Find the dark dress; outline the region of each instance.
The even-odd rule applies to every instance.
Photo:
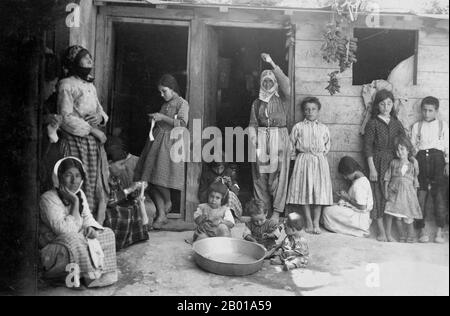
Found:
[[[383,217],[385,208],[386,200],[384,193],[384,183],[383,181],[385,174],[389,167],[391,162],[395,157],[394,141],[397,137],[406,135],[404,127],[398,119],[392,118],[388,124],[380,118],[378,117],[370,120],[366,127],[364,139],[364,150],[366,158],[373,157],[374,164],[378,174],[378,182],[371,182],[371,184],[374,200],[374,207],[371,214],[372,219],[379,219]]]

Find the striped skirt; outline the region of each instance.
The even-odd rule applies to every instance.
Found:
[[[96,286],[108,286],[117,281],[117,269],[115,237],[113,231],[106,227],[104,230],[99,233],[97,238],[100,244],[104,254],[104,268],[100,270],[95,268],[92,262],[89,252],[86,238],[81,234],[65,234],[58,237],[52,242],[42,249],[40,253],[42,265],[44,269],[45,277],[52,278],[56,276],[66,275],[68,272],[65,270],[66,266],[59,261],[64,260],[68,264],[75,264],[79,267],[80,277],[87,278],[93,280],[97,279]]]
[[[328,206],[333,204],[333,198],[332,185],[329,165],[327,159],[324,155],[315,155],[308,153],[300,153],[297,157],[293,173],[291,177],[288,193],[287,202],[289,204],[302,205],[317,205]]]
[[[92,135],[85,137],[78,137],[65,133],[61,141],[61,152],[65,157],[72,156],[81,160],[86,172],[86,177],[82,188],[86,196],[91,211],[99,223],[102,224],[105,216],[108,196],[109,196],[109,171],[107,158],[103,145],[100,145]]]

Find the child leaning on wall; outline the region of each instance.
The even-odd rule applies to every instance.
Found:
[[[434,97],[425,97],[421,104],[422,119],[418,122],[414,124],[412,130],[411,141],[417,152],[416,156],[419,166],[419,199],[423,214],[423,220],[419,220],[414,223],[419,232],[419,242],[424,243],[429,242],[429,237],[425,231],[425,220],[430,216],[429,211],[426,206],[428,198],[431,197],[433,201],[433,210],[436,223],[438,227],[434,241],[437,243],[444,243],[443,233],[443,229],[446,223],[446,218],[448,210],[444,196],[448,185],[449,167],[449,128],[447,123],[438,119],[440,104],[439,100]]]

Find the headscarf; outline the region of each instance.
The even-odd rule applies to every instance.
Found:
[[[81,167],[82,165],[84,175],[86,175],[86,169],[85,171],[82,161],[75,157],[65,157],[57,162],[54,167],[52,177],[52,181],[55,188],[59,188],[60,185],[59,180],[58,173],[62,163],[66,160],[74,160],[80,163]]]
[[[79,63],[80,63],[81,59],[87,55],[91,55],[89,51],[83,47],[79,45],[74,45],[69,47],[66,51],[64,56],[63,65],[67,68],[69,72],[69,76],[75,75],[88,82],[94,82],[94,77],[90,75],[92,68],[81,67]]]
[[[264,70],[261,75],[260,88],[259,99],[264,102],[268,103],[274,95],[279,96],[278,90],[279,88],[278,82],[274,73],[270,70]],[[274,84],[273,87],[269,90],[265,89],[263,85],[263,82],[267,79],[271,80]]]
[[[70,204],[63,198],[63,196],[59,190],[60,185],[59,180],[58,173],[62,163],[66,160],[70,159],[79,162],[83,170],[82,170],[85,176],[86,174],[86,169],[85,171],[82,161],[75,157],[65,157],[57,162],[54,167],[52,177],[53,184],[60,198],[66,206]],[[81,187],[83,183],[81,183],[79,190],[75,193],[80,201],[79,206],[79,210],[80,214],[82,214],[84,205],[83,204],[83,200],[81,192]]]

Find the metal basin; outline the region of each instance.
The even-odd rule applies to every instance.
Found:
[[[228,276],[243,276],[255,273],[262,268],[266,251],[264,247],[258,244],[239,239],[220,237],[209,238],[198,241],[193,246],[195,262],[203,269],[209,272],[216,274]]]

